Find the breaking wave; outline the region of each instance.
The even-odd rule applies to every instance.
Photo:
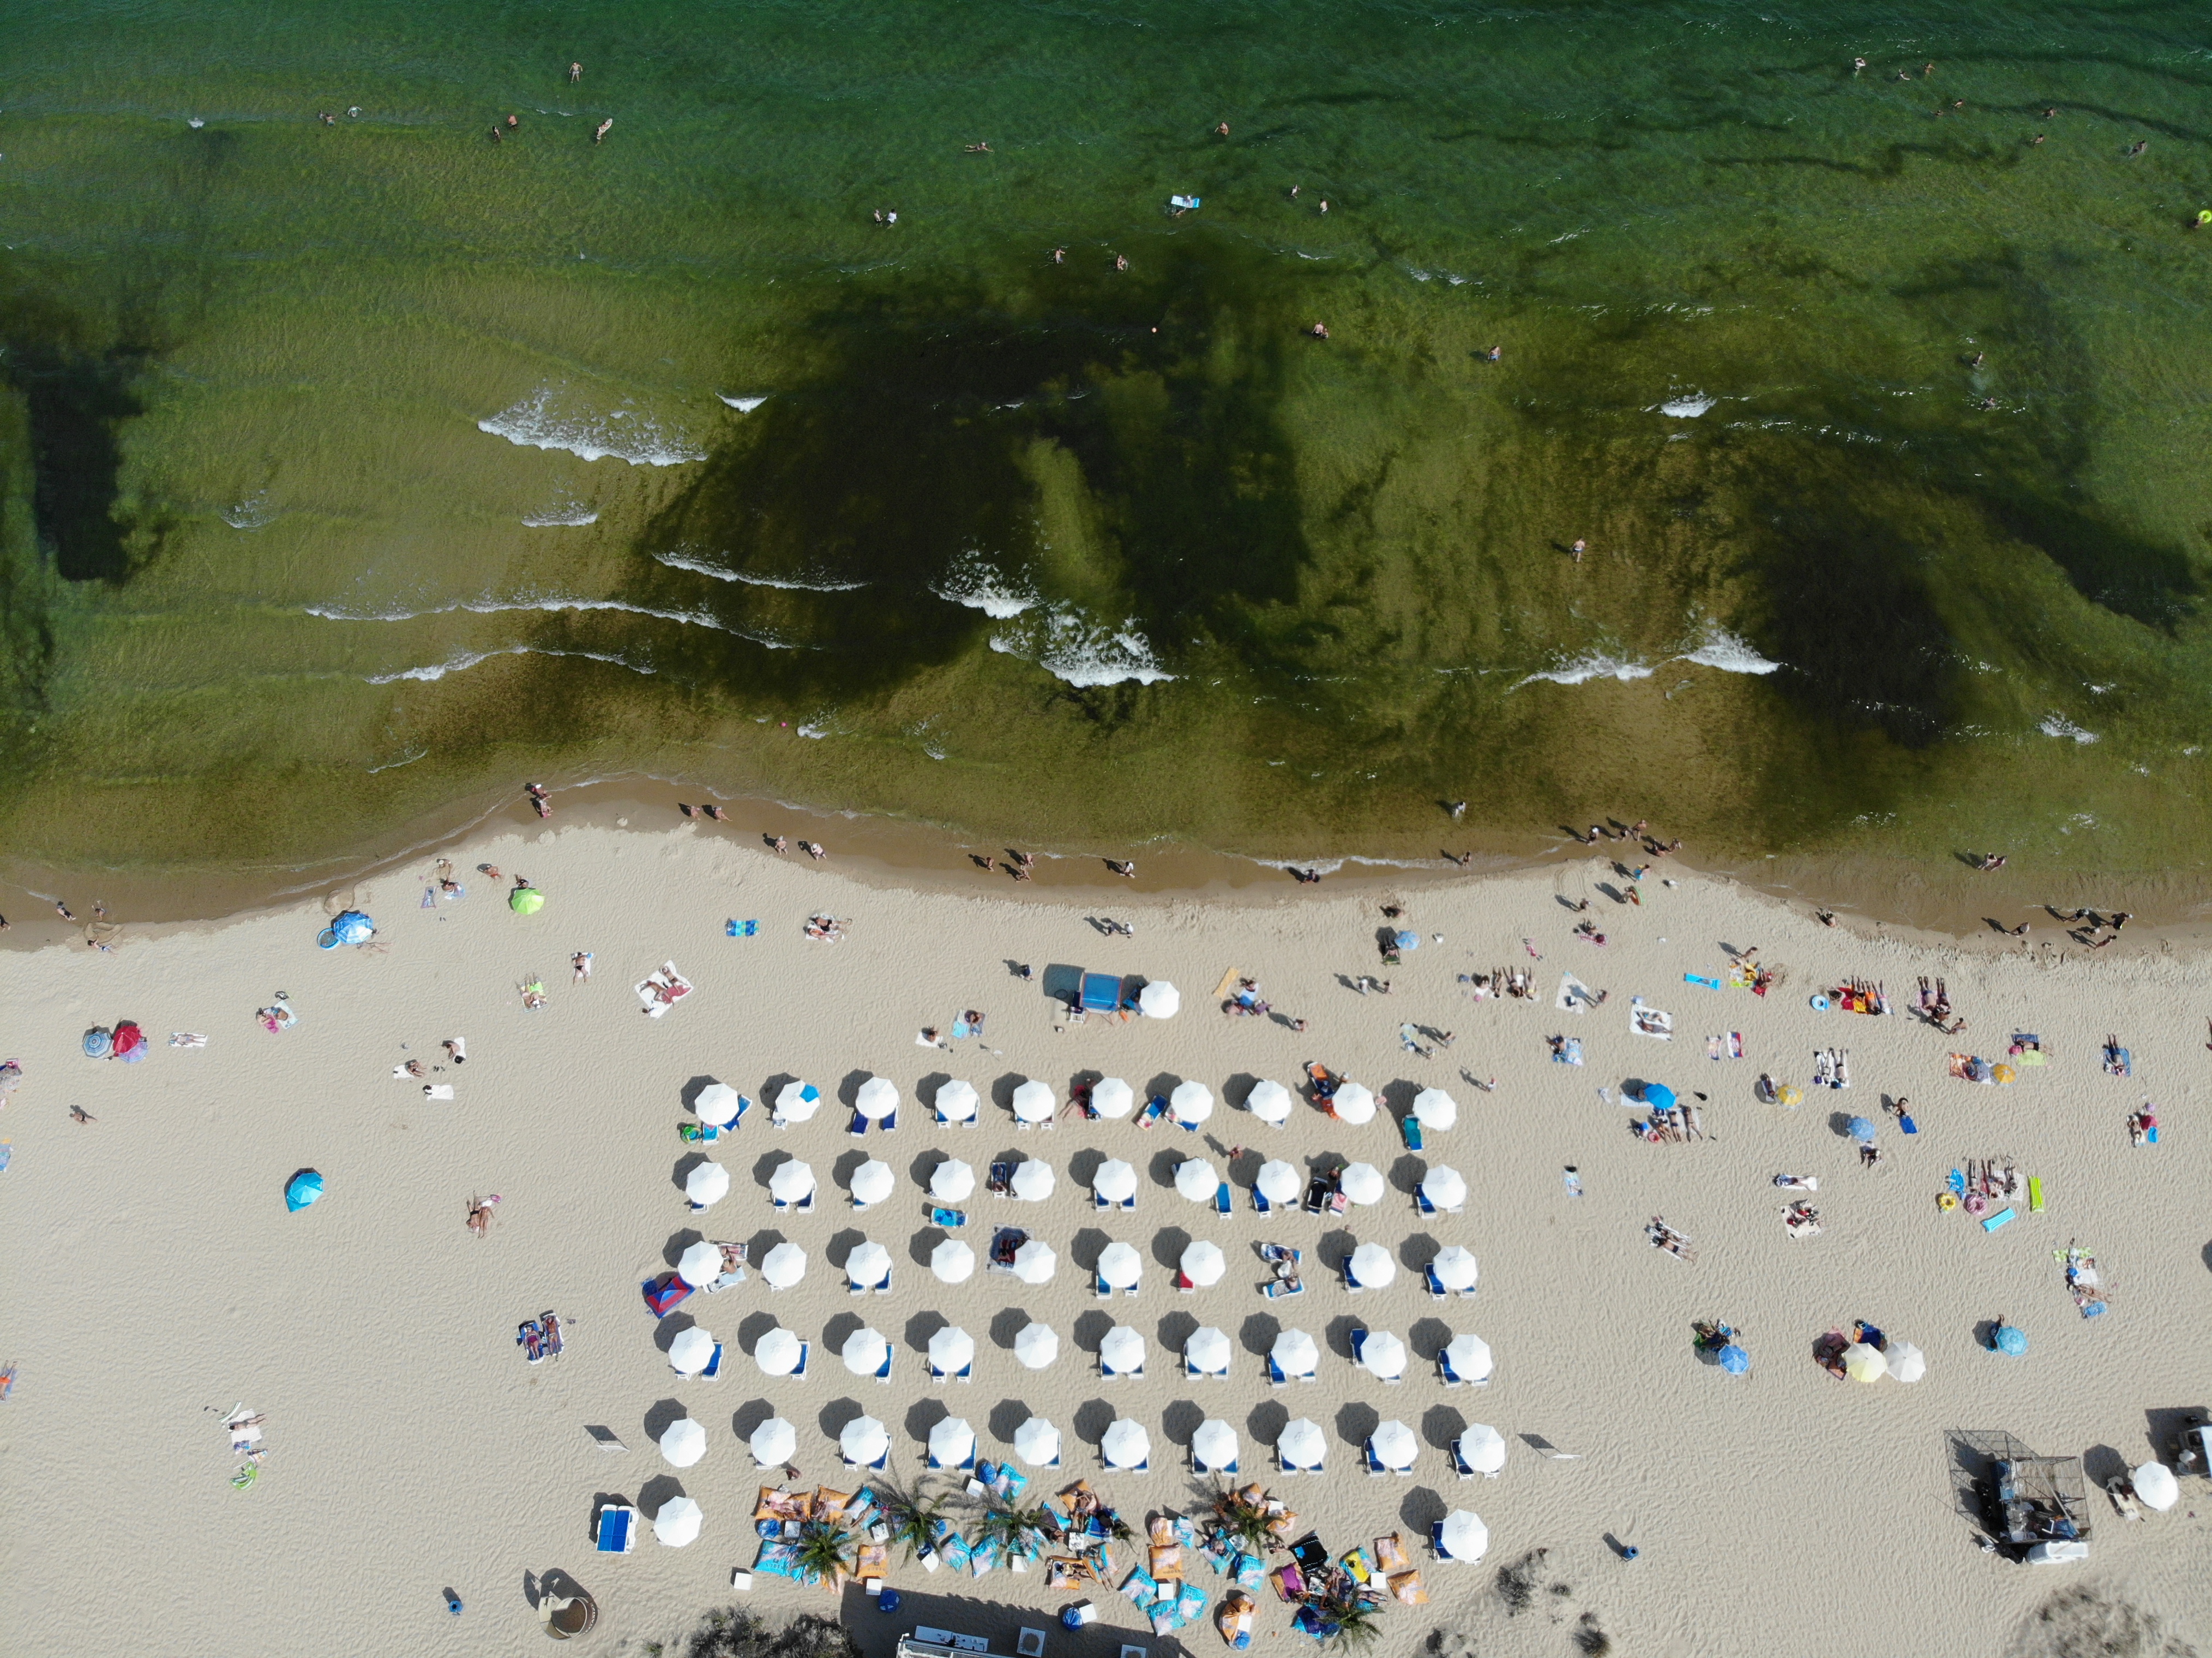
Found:
[[[1724,671],[1763,676],[1778,671],[1784,665],[1764,658],[1744,640],[1717,627],[1710,629],[1703,645],[1675,659]]]
[[[525,515],[521,521],[526,527],[580,527],[596,523],[599,516],[596,511],[583,503],[572,500],[538,512]]]
[[[1650,677],[1655,670],[1641,663],[1619,659],[1601,652],[1594,652],[1565,663],[1554,668],[1529,674],[1516,683],[1514,689],[1540,680],[1567,686],[1583,683],[1593,679],[1608,677],[1624,682]]]
[[[769,400],[766,395],[743,397],[732,397],[717,392],[716,396],[720,402],[740,413],[750,413]]]
[[[496,415],[477,422],[478,429],[520,446],[568,452],[591,462],[611,457],[635,465],[673,466],[700,460],[705,453],[681,433],[666,430],[654,417],[624,406],[605,413],[569,413],[556,408],[556,388],[546,386]]]
[[[975,552],[962,556],[931,588],[942,599],[981,611],[995,620],[1010,620],[1042,603],[1033,585],[1025,577],[1018,580],[1008,577]]]
[[[653,675],[654,668],[640,665],[616,654],[591,652],[542,648],[527,645],[515,645],[495,650],[465,653],[445,662],[366,677],[368,683],[381,685],[404,681],[436,682],[453,673],[463,671],[497,657],[531,654],[586,659],[617,665],[642,675]]]
[[[347,622],[403,622],[461,612],[481,615],[520,612],[615,611],[720,631],[773,649],[804,648],[772,635],[734,627],[708,612],[669,610],[609,599],[550,598],[512,600],[460,600],[417,610],[397,609],[384,610],[354,610],[334,604],[307,606],[303,613],[324,619]]]
[[[1162,667],[1148,641],[1134,629],[1133,619],[1117,627],[1097,625],[1077,612],[1055,610],[1020,629],[991,636],[990,649],[1033,662],[1065,683],[1079,687],[1100,687],[1131,681],[1145,684],[1172,681],[1176,677]]]
[[[777,589],[829,593],[856,591],[867,586],[867,582],[836,580],[825,572],[805,578],[769,577],[732,569],[675,553],[655,553],[653,557],[665,566],[704,575],[718,580]]]
[[[2054,712],[2039,722],[2039,728],[2044,734],[2055,738],[2069,738],[2080,744],[2093,744],[2100,740],[2100,735],[2087,730]]]
[[[1668,416],[1679,418],[1698,418],[1716,406],[1718,399],[1702,391],[1671,398],[1656,406],[1656,411]]]

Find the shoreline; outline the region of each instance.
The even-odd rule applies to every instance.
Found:
[[[647,835],[686,826],[677,803],[711,799],[731,814],[727,821],[695,820],[696,832],[756,847],[777,833],[792,841],[817,837],[830,849],[827,865],[872,888],[976,894],[1003,887],[1018,902],[1092,895],[1105,910],[1196,899],[1242,905],[1320,895],[1289,877],[1292,866],[1322,871],[1319,889],[1424,891],[1490,877],[1615,859],[1625,844],[1588,845],[1562,832],[1483,836],[1446,829],[1454,841],[1477,842],[1457,865],[1441,855],[1340,853],[1285,860],[1182,844],[1074,848],[1034,845],[1032,879],[1017,884],[1003,872],[1006,843],[952,826],[757,796],[729,796],[638,773],[550,786],[555,817],[541,823],[520,788],[463,798],[401,827],[389,848],[337,854],[317,864],[244,871],[76,869],[0,859],[0,889],[9,890],[0,949],[31,949],[112,936],[114,929],[213,926],[398,877],[412,864],[536,826],[609,828]],[[1844,931],[1974,953],[2065,957],[2212,950],[2212,878],[2179,871],[2108,877],[2061,872],[2062,898],[2030,894],[2027,870],[1981,876],[1956,854],[1921,861],[1838,851],[1696,861],[1693,851],[1678,862],[1654,865],[1648,879],[1663,878],[1670,868],[1745,889],[1807,912],[1826,908]],[[2072,943],[2048,909],[2062,905],[2130,912],[2126,940],[2097,953]],[[1111,874],[1107,859],[1135,859],[1134,881]],[[2027,920],[2032,938],[2024,944],[1997,928]],[[73,922],[49,911],[56,896],[71,906]]]

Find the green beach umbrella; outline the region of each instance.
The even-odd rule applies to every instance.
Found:
[[[536,914],[544,907],[544,895],[534,887],[520,886],[511,891],[509,898],[510,908],[516,914],[526,915]]]

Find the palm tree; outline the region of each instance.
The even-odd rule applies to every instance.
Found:
[[[878,1479],[871,1486],[878,1511],[889,1528],[888,1546],[904,1546],[908,1562],[933,1546],[935,1525],[951,1500],[948,1492],[928,1492],[922,1485],[903,1485],[887,1479]]]
[[[855,1533],[838,1520],[812,1520],[803,1522],[795,1546],[794,1563],[803,1579],[834,1588],[841,1584],[854,1565],[859,1540]]]
[[[1223,1492],[1216,1500],[1215,1512],[1221,1533],[1244,1552],[1263,1558],[1277,1541],[1272,1527],[1274,1518],[1262,1504],[1249,1501],[1235,1491]]]
[[[1328,1606],[1328,1614],[1339,1625],[1328,1644],[1332,1650],[1350,1654],[1364,1652],[1370,1648],[1381,1634],[1378,1619],[1380,1607],[1364,1594],[1356,1594],[1348,1600]]]
[[[1009,1555],[1024,1547],[1025,1533],[1043,1532],[1048,1521],[1042,1508],[1022,1508],[1007,1500],[989,1500],[976,1523],[978,1541],[995,1542]]]

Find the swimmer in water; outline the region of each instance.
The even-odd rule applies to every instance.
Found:
[[[1126,271],[1128,268],[1128,262],[1126,256],[1116,253],[1115,259],[1115,268],[1116,271]]]
[[[595,144],[603,141],[614,125],[614,118],[609,116],[595,130],[594,141]]]
[[[1494,362],[1501,361],[1503,353],[1501,345],[1493,344],[1489,349],[1486,355],[1487,361]]]
[[[1229,125],[1225,120],[1218,125],[1214,131],[1217,136],[1225,139],[1230,137],[1231,130]]]
[[[1053,252],[1053,262],[1056,264],[1064,263],[1066,250],[1062,248],[1055,248]]]
[[[1856,57],[1853,63],[1853,74],[1856,75],[1863,71],[1868,66],[1868,60],[1863,57]]]

